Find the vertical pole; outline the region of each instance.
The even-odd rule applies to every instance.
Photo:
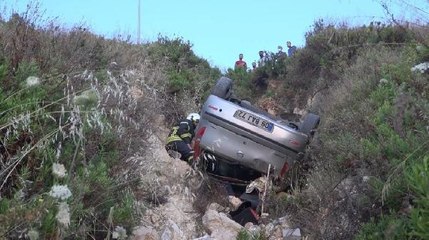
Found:
[[[270,181],[270,174],[271,168],[271,164],[269,164],[268,167],[267,175],[262,198],[261,211],[261,218],[264,218],[268,216],[268,214],[264,213],[264,206],[267,192],[268,188],[268,185]]]
[[[137,44],[140,44],[140,0],[138,0],[138,17],[137,32]]]

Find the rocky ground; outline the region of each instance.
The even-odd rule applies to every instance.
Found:
[[[146,199],[151,199],[154,204],[150,207],[144,204],[144,216],[139,227],[133,231],[131,239],[137,240],[168,239],[209,239],[214,240],[235,239],[246,230],[250,236],[264,236],[268,239],[301,239],[300,229],[290,228],[287,216],[279,219],[274,219],[267,223],[256,225],[249,223],[243,226],[231,219],[229,212],[238,207],[239,203],[234,202],[235,198],[229,198],[233,201],[227,201],[228,196],[219,196],[207,195],[202,199],[201,194],[197,195],[198,191],[211,181],[207,177],[195,171],[186,163],[178,159],[172,158],[165,152],[163,141],[167,133],[164,128],[150,138],[152,155],[143,157],[139,156],[128,159],[128,163],[139,168],[143,184],[141,187],[143,195],[146,195]],[[205,201],[207,207],[202,211],[195,208],[197,201]],[[217,201],[222,198],[226,201]]]

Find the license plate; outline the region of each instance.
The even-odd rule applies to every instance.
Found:
[[[234,117],[250,124],[258,127],[268,132],[272,132],[274,127],[273,123],[270,122],[262,119],[252,114],[245,111],[240,110],[236,110],[235,114],[234,112]]]

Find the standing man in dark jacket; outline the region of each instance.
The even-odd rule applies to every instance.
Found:
[[[187,118],[180,121],[173,127],[167,139],[166,147],[165,147],[168,153],[172,150],[181,153],[180,159],[187,162],[192,165],[193,159],[192,141],[195,134],[194,131],[199,121],[200,117],[199,113],[192,113],[187,116]]]
[[[292,45],[290,41],[287,41],[288,52],[288,56],[291,57],[295,54],[297,48],[295,47],[297,46]]]

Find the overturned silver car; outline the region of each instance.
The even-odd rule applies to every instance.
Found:
[[[209,174],[222,180],[244,185],[257,178],[270,172],[273,177],[283,178],[296,161],[301,159],[320,121],[320,117],[315,114],[309,113],[299,122],[288,121],[269,114],[246,101],[234,97],[232,91],[232,79],[221,77],[211,91],[211,95],[206,100],[201,110],[201,119],[195,132],[194,147],[195,157]]]

